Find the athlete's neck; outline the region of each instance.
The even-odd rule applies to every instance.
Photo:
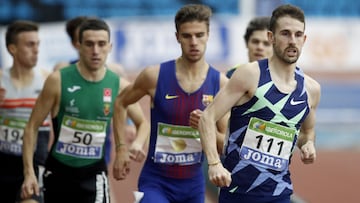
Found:
[[[34,73],[33,68],[29,67],[24,67],[14,66],[10,68],[10,76],[13,83],[15,87],[20,88],[27,86],[32,83],[34,77]]]
[[[105,65],[100,68],[92,69],[87,67],[83,64],[81,62],[77,62],[76,64],[76,68],[77,68],[81,76],[86,80],[92,82],[96,82],[101,80],[104,78],[106,71]]]
[[[176,68],[177,72],[181,74],[181,75],[185,75],[191,78],[195,77],[196,78],[200,77],[204,77],[207,73],[209,66],[204,59],[203,59],[196,61],[191,61],[187,60],[182,57],[179,57],[176,61]]]

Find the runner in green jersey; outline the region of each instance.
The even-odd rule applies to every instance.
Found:
[[[130,83],[120,78],[113,72],[105,68],[106,59],[111,49],[109,26],[103,21],[99,19],[92,19],[85,22],[80,26],[79,37],[79,62],[74,65],[52,73],[46,80],[43,90],[36,103],[24,133],[24,143],[23,154],[25,179],[22,188],[22,196],[25,198],[39,193],[38,184],[32,168],[34,144],[37,138],[36,133],[41,122],[50,111],[53,120],[55,137],[46,165],[44,176],[44,194],[45,202],[55,203],[60,202],[110,202],[106,163],[104,159],[104,143],[106,136],[106,130],[110,127],[113,110],[113,102],[121,90]],[[138,104],[134,104],[129,110],[129,114],[137,127],[138,133],[147,134],[149,130],[149,125]]]

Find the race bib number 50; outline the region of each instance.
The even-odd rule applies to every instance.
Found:
[[[253,117],[250,121],[245,136],[242,146],[240,150],[240,154],[241,158],[249,161],[256,165],[267,168],[279,171],[285,170],[288,166],[289,162],[289,158],[291,154],[292,145],[295,138],[296,130],[280,125],[276,124]]]
[[[60,154],[81,158],[97,159],[102,157],[102,151],[105,139],[106,133],[106,121],[96,121],[80,119],[67,116],[64,116],[62,123],[59,138],[56,147],[56,152]]]

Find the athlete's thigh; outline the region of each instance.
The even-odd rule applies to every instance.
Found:
[[[167,194],[169,193],[168,189],[164,187],[164,181],[162,177],[155,177],[151,175],[147,174],[148,175],[141,174],[143,175],[140,175],[138,184],[139,192],[143,192],[145,194],[140,202],[143,203],[152,203],[154,202],[159,203],[170,203],[170,198]]]
[[[13,183],[4,181],[0,179],[0,192],[1,194],[0,198],[0,202],[8,203],[12,203],[16,201],[17,194],[21,187],[21,182],[15,182]]]
[[[75,185],[70,182],[67,182],[67,178],[62,177],[58,177],[54,174],[48,171],[45,171],[43,176],[44,198],[44,202],[58,203],[65,202],[69,199],[66,199],[73,194],[68,194],[68,191],[75,191],[75,190],[73,186]]]
[[[155,203],[153,202],[160,203],[170,203],[170,202],[165,195],[165,194],[160,188],[156,188],[144,187],[146,188],[142,188],[141,191],[142,193],[143,191],[144,195],[140,203]]]
[[[195,195],[191,198],[186,200],[184,203],[204,203],[205,201],[205,199],[204,194],[193,194]]]
[[[110,202],[109,183],[107,175],[105,171],[102,172],[100,172],[92,177],[82,181],[81,182],[79,186],[82,192],[81,196],[78,198],[82,198],[82,202],[89,202],[89,203],[101,201],[104,202]]]

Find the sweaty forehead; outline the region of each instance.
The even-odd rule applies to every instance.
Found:
[[[280,18],[277,20],[277,28],[275,28],[279,31],[283,30],[298,31],[304,31],[304,23],[296,19],[289,16],[285,16]]]
[[[267,34],[268,31],[266,30],[257,30],[255,31],[254,31],[250,37],[250,39],[255,39],[253,38],[258,39],[263,39],[267,40],[268,39]]]
[[[196,21],[192,21],[190,22],[186,22],[180,25],[179,30],[180,33],[192,33],[207,32],[207,26],[205,22]]]
[[[18,34],[16,38],[16,42],[20,42],[35,41],[39,41],[39,37],[38,32],[34,31],[25,31],[27,32],[22,32]]]
[[[85,30],[83,33],[83,41],[109,41],[109,36],[107,31],[103,30]]]

